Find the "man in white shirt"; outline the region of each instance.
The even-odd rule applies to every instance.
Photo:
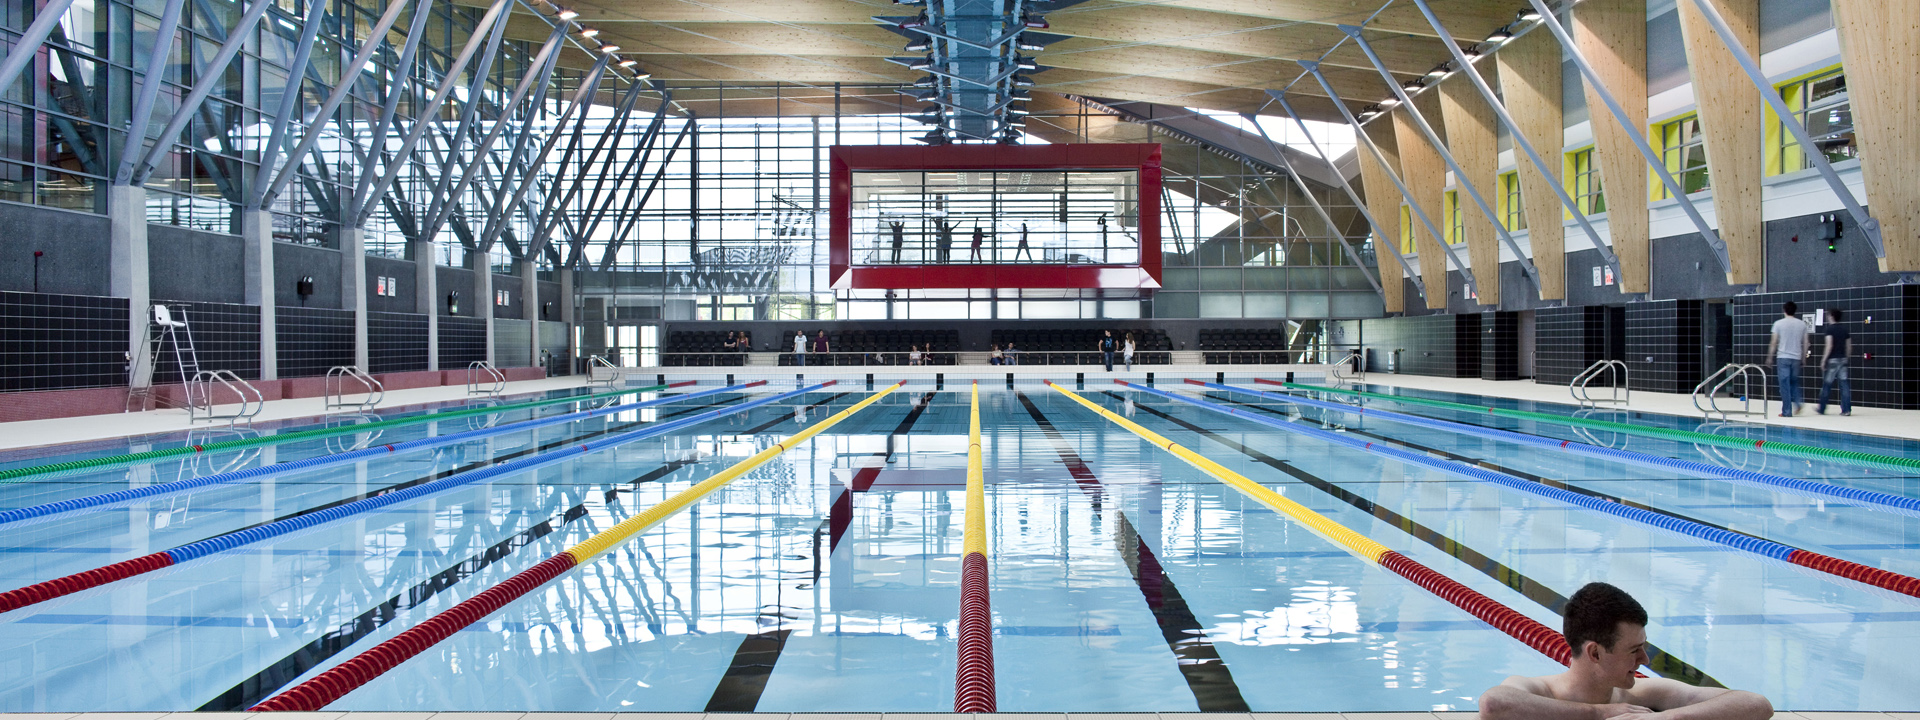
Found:
[[[795,364],[799,366],[806,366],[807,339],[803,330],[797,330],[794,339]]]
[[[1789,301],[1783,304],[1783,316],[1772,325],[1771,338],[1769,342],[1768,353],[1775,361],[1782,404],[1780,417],[1792,417],[1805,404],[1801,389],[1800,374],[1807,347],[1807,338],[1812,328],[1796,315],[1797,306],[1794,302]]]

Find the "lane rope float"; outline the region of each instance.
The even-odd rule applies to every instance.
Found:
[[[828,382],[639,429],[589,444],[581,444],[470,471],[401,490],[217,536],[148,555],[0,593],[0,614],[255,543],[318,527],[354,515],[406,503],[485,480],[530,471],[804,394],[831,386],[835,381]]]
[[[1406,424],[1552,449],[1563,449],[1606,459],[1743,483],[1820,499],[1864,504],[1870,509],[1887,510],[1920,517],[1920,499],[1823,482],[1731,468],[1690,460],[1648,454],[1414,415],[1312,399],[1286,393],[1258,390],[1188,379],[1187,383],[1215,390],[1249,394],[1315,408],[1382,418]]]
[[[994,666],[987,552],[986,513],[978,381],[974,381],[971,392],[965,509],[960,612],[958,626],[954,713],[996,713],[997,701]]]
[[[390,639],[250,708],[250,712],[293,711],[316,711],[537,588],[661,522],[769,460],[860,411],[905,384],[904,379],[766,449],[597,534],[424,621]]]
[[[563,403],[582,402],[693,385],[696,381],[673,383],[594,394],[542,399],[489,407],[467,407],[420,415],[345,426],[321,427],[281,432],[271,435],[157,449],[139,452],[0,470],[0,483],[13,483],[26,479],[129,466],[162,459],[205,453],[276,445],[293,442],[456,419],[481,414],[513,411]]]
[[[1673,441],[1714,445],[1734,449],[1759,451],[1806,459],[1836,462],[1907,473],[1920,470],[1920,459],[1909,458],[1776,441],[1742,439],[1672,428],[1650,427],[1621,422],[1574,417],[1551,413],[1490,407],[1423,398],[1384,394],[1314,385],[1256,379],[1255,383],[1283,386],[1290,389],[1347,395],[1465,412],[1580,426]]]
[[[1116,380],[1133,390],[1201,407],[1215,412],[1400,461],[1458,477],[1482,481],[1677,534],[1730,547],[1909,596],[1920,597],[1920,579],[1821,554],[1763,538],[1709,526],[1685,519],[1577,493],[1459,462],[1444,460],[1380,443],[1359,440],[1328,431],[1304,427],[1201,400]]]
[[[1557,631],[1413,560],[1211,460],[1058,385],[1048,381],[1051,388],[1259,502],[1297,522],[1362,559],[1390,570],[1563,665],[1570,662],[1570,652],[1564,637]]]
[[[376,457],[383,457],[439,447],[509,433],[524,431],[714,395],[745,390],[766,383],[757,382],[590,410],[390,444],[187,479],[0,511],[0,525],[73,513],[86,510],[101,510],[138,501],[195,492],[210,487],[272,477],[283,473],[306,472]]]

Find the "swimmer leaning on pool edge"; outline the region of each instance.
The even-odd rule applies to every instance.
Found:
[[[1643,607],[1623,590],[1599,581],[1582,587],[1569,599],[1564,612],[1564,633],[1573,651],[1568,671],[1543,677],[1512,676],[1479,697],[1479,715],[1482,720],[1606,720],[1610,718],[1701,720],[1770,720],[1774,711],[1768,699],[1756,693],[1720,688],[1697,687],[1667,678],[1635,678],[1635,670],[1648,662],[1645,628],[1649,618]]]

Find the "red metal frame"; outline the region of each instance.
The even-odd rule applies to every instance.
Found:
[[[1061,144],[1053,145],[841,146],[830,148],[830,284],[837,289],[980,288],[1114,288],[1152,291],[1161,287],[1162,261],[1159,227],[1162,177],[1160,144]],[[1074,264],[962,264],[855,266],[851,264],[851,181],[854,171],[887,170],[1079,170],[1130,169],[1139,171],[1138,212],[1139,264]]]

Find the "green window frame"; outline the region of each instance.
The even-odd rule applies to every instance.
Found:
[[[1523,202],[1517,170],[1498,175],[1500,191],[1498,211],[1504,228],[1511,232],[1523,230],[1528,227],[1523,210]]]
[[[1585,216],[1606,212],[1607,207],[1601,173],[1594,161],[1594,148],[1590,146],[1566,153],[1564,171],[1567,192],[1574,199],[1576,208]],[[1568,212],[1567,219],[1572,219],[1572,215]]]
[[[1780,84],[1777,89],[1796,122],[1801,123],[1830,163],[1859,158],[1844,68],[1835,66]],[[1781,120],[1769,110],[1766,175],[1770,176],[1791,173],[1812,168],[1811,161]]]
[[[1688,114],[1653,126],[1653,136],[1661,155],[1663,165],[1679,184],[1685,193],[1689,195],[1711,188],[1711,180],[1704,141],[1697,114]],[[1651,200],[1664,200],[1672,197],[1665,184],[1659,180],[1657,174],[1650,179]]]

